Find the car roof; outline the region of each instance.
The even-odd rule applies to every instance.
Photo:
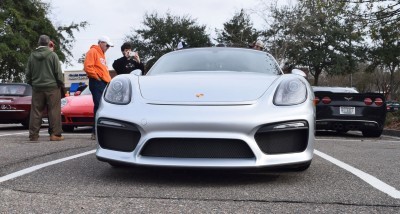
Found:
[[[312,86],[314,92],[319,91],[331,92],[338,93],[360,93],[353,87],[333,87],[317,86]]]

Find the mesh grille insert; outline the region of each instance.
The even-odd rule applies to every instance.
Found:
[[[161,157],[186,158],[253,158],[254,154],[249,147],[244,141],[235,139],[225,139],[181,138],[155,138],[149,140],[145,145],[140,154],[144,156]]]

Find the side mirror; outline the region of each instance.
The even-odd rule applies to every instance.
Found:
[[[142,70],[138,69],[136,69],[132,71],[131,74],[133,74],[137,76],[141,76],[142,74]]]
[[[290,72],[293,74],[299,75],[304,77],[305,79],[307,75],[301,70],[299,69],[294,69]]]
[[[74,96],[79,96],[81,93],[81,91],[76,91],[74,94]]]

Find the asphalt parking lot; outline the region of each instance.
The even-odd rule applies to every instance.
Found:
[[[221,171],[142,168],[115,168],[94,158],[96,143],[90,139],[90,127],[78,129],[75,133],[65,133],[66,141],[50,142],[44,127],[39,143],[28,143],[27,130],[17,127],[2,127],[0,129],[0,192],[2,199],[0,203],[0,213],[62,213],[66,212],[113,213],[149,212],[178,213],[258,213],[262,212],[285,213],[291,212],[310,213],[397,213],[400,209],[400,170],[399,160],[400,152],[400,138],[385,135],[380,138],[364,138],[357,132],[339,136],[331,132],[317,132],[314,160],[308,171],[298,173],[286,172],[246,173]]]

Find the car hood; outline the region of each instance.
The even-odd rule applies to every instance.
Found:
[[[139,79],[140,90],[143,98],[150,101],[161,102],[238,102],[257,100],[279,76],[275,75],[270,75],[258,73],[236,72],[223,72],[219,73],[199,72],[191,72],[189,73],[174,73],[161,75],[147,76],[141,76]]]
[[[77,96],[72,96],[68,97],[68,105],[72,107],[81,107],[94,106],[93,102],[92,97],[91,95],[81,95]]]

